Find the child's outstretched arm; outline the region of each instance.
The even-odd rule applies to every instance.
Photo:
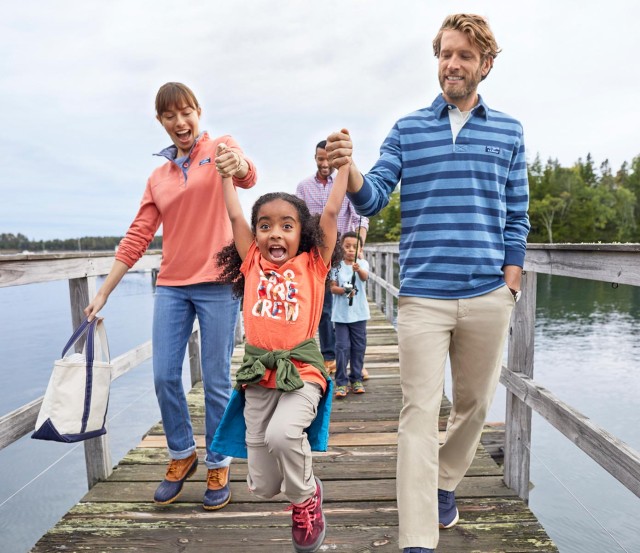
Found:
[[[357,274],[361,281],[367,281],[369,277],[369,275],[368,271],[361,267],[360,266],[357,262],[354,262],[352,266],[354,272]]]
[[[223,176],[222,180],[223,194],[227,212],[231,222],[235,245],[241,259],[244,260],[254,239],[250,226],[245,217],[231,176]],[[216,151],[216,156],[219,156],[225,152],[226,148],[226,144],[219,144]]]
[[[337,242],[337,225],[338,215],[345,197],[348,183],[350,163],[345,163],[339,167],[336,178],[335,177],[331,191],[320,218],[320,226],[324,234],[324,240],[325,244],[320,250],[321,255],[325,263],[329,264]],[[348,134],[347,130],[343,128],[342,132]]]

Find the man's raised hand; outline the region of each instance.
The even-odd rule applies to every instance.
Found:
[[[343,128],[341,131],[330,134],[327,139],[326,149],[331,166],[337,168],[345,164],[350,163],[353,149],[353,145],[348,130]]]

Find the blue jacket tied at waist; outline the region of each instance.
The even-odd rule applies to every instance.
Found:
[[[319,403],[317,416],[306,430],[311,450],[316,451],[326,451],[328,446],[330,416],[333,393],[333,381],[324,369],[323,358],[314,339],[308,339],[290,350],[279,350],[272,352],[246,344],[242,367],[238,370],[235,388],[210,446],[210,450],[229,456],[239,458],[247,458],[246,437],[246,425],[244,417],[245,398],[243,384],[257,383],[261,380],[267,368],[276,369],[277,390],[288,392],[302,387],[303,383],[295,366],[290,359],[295,359],[312,364],[321,371],[327,382],[327,388]]]

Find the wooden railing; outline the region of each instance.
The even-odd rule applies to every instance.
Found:
[[[528,499],[531,435],[531,409],[536,411],[635,494],[640,497],[640,454],[577,411],[564,403],[533,380],[534,339],[537,273],[543,273],[640,286],[640,245],[529,245],[526,256],[522,298],[514,310],[510,328],[507,366],[502,368],[501,381],[507,389],[507,400],[505,450],[505,482],[524,499]],[[84,318],[82,310],[94,295],[96,277],[108,273],[113,261],[113,254],[103,253],[51,254],[22,254],[0,257],[0,287],[23,285],[56,280],[68,280],[73,328]],[[394,323],[398,293],[396,283],[398,244],[367,244],[365,254],[371,266],[369,295]],[[33,430],[42,399],[38,398],[0,417],[0,450]],[[85,455],[89,487],[108,477],[112,469],[107,435],[85,441]],[[151,341],[147,341],[113,359],[114,380],[151,357]],[[188,346],[192,385],[200,380],[199,332],[196,324]],[[160,262],[160,252],[148,252],[132,270],[157,270]],[[242,336],[238,327],[237,336]]]
[[[537,274],[540,273],[640,286],[640,245],[585,244],[575,245],[554,245],[530,244],[527,249],[522,284],[523,292],[522,299],[516,304],[510,324],[507,365],[502,367],[500,382],[507,388],[504,466],[504,478],[506,485],[515,490],[521,498],[528,500],[530,473],[531,419],[533,409],[636,495],[640,497],[640,454],[610,433],[596,425],[585,416],[556,397],[533,380],[536,295]],[[397,274],[398,243],[386,244],[366,244],[365,255],[371,266],[368,294],[385,313],[390,322],[395,323],[398,293]]]
[[[115,256],[109,253],[84,253],[61,254],[24,254],[0,256],[0,287],[23,285],[59,280],[68,280],[71,312],[73,330],[85,318],[83,310],[96,293],[96,276],[108,274]],[[43,397],[40,397],[17,409],[0,417],[0,450],[10,445],[23,436],[33,431]],[[89,489],[98,481],[108,478],[112,471],[112,464],[107,434],[84,442],[87,477]],[[118,378],[150,358],[152,354],[151,340],[137,346],[112,360],[113,367],[112,380]],[[188,350],[192,386],[201,380],[199,331],[197,321],[189,341]],[[160,264],[161,256],[160,251],[152,251],[144,255],[132,269],[134,271],[157,270]],[[77,344],[75,348],[81,348],[82,344]]]

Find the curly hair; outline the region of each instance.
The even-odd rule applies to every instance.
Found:
[[[352,238],[356,239],[359,243],[359,247],[363,246],[362,245],[362,239],[360,235],[354,231],[348,231],[341,235],[340,234],[339,241],[340,245],[343,245],[346,238]]]
[[[297,196],[283,192],[275,192],[262,195],[257,199],[252,208],[250,226],[255,237],[258,214],[261,207],[275,200],[282,200],[288,202],[296,209],[301,225],[299,248],[296,255],[306,252],[310,252],[315,248],[325,246],[325,236],[320,226],[320,214],[311,214],[305,202]],[[232,285],[234,296],[241,298],[244,293],[244,276],[240,270],[242,261],[233,242],[231,242],[218,253],[216,258],[217,264],[223,269],[217,280],[219,282]],[[333,251],[331,262],[332,266],[337,266],[341,257],[337,241]]]

